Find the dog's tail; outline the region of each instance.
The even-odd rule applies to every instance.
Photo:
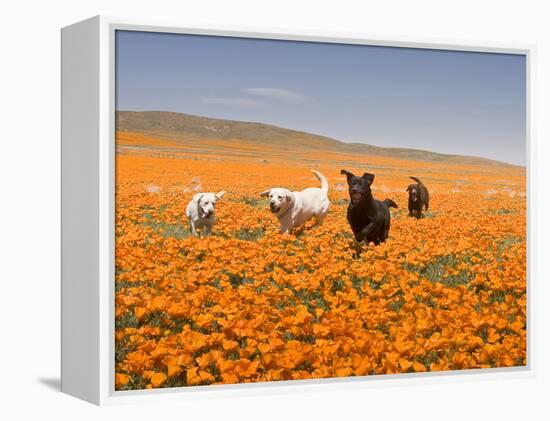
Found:
[[[315,170],[311,170],[314,175],[318,178],[321,184],[321,190],[325,193],[327,193],[329,188],[329,185],[327,180],[325,176],[319,172]]]
[[[418,184],[423,185],[422,181],[419,179],[415,177],[411,176],[409,177],[418,183]]]
[[[389,207],[391,207],[398,208],[397,204],[392,200],[390,199],[386,199],[382,202],[384,203]]]

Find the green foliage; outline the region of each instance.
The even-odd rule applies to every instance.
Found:
[[[129,327],[130,328],[136,328],[139,326],[139,322],[132,311],[128,311],[123,314],[117,318],[115,320],[115,329],[121,329]]]
[[[150,213],[146,213],[142,216],[147,220],[142,224],[151,228],[155,234],[159,235],[165,238],[172,237],[170,238],[182,239],[190,237],[192,235],[187,225],[188,224],[177,223],[171,224],[163,221],[159,221],[155,219]]]
[[[256,241],[260,239],[264,236],[265,232],[264,229],[260,227],[256,228],[249,228],[246,227],[242,228],[234,234],[236,238],[240,240],[251,241]]]

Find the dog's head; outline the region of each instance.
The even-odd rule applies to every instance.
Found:
[[[406,191],[410,192],[409,193],[409,198],[412,202],[416,202],[419,200],[420,194],[420,189],[418,185],[419,184],[411,184],[407,187]]]
[[[372,197],[371,186],[375,177],[374,174],[365,173],[361,176],[356,176],[350,172],[345,170],[341,170],[341,174],[346,174],[349,191],[351,202],[355,204],[359,203],[367,198]]]
[[[197,205],[199,216],[203,218],[207,218],[211,217],[214,213],[215,207],[216,202],[222,198],[226,191],[221,191],[216,193],[199,193],[194,196],[193,200]]]
[[[268,197],[270,210],[273,213],[277,215],[281,215],[285,213],[291,205],[294,199],[291,191],[287,189],[281,188],[273,188],[268,190],[264,191],[259,195],[262,197]]]

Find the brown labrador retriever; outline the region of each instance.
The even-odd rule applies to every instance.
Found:
[[[418,219],[422,218],[422,210],[425,206],[425,210],[427,211],[429,206],[429,193],[427,187],[418,178],[410,176],[410,178],[417,182],[414,184],[410,184],[405,191],[409,191],[408,207],[410,216],[414,216]]]

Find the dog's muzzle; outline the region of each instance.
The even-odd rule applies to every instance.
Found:
[[[279,207],[274,204],[270,203],[270,209],[272,213],[276,213],[279,212],[280,208],[281,207]]]
[[[362,198],[362,194],[358,192],[352,192],[351,195],[351,199],[353,203],[356,203],[360,202]]]

